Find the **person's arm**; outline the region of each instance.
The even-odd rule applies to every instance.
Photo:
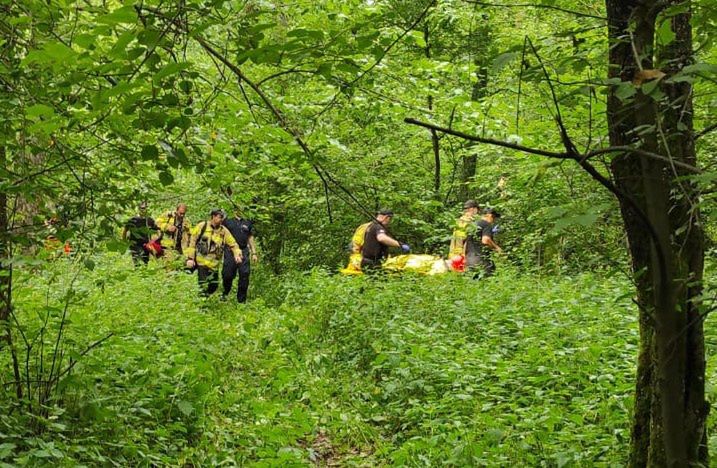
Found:
[[[187,248],[189,245],[191,237],[192,227],[191,222],[185,217],[183,221],[183,226],[182,239],[180,240],[181,244],[183,250]]]
[[[225,226],[221,226],[224,231],[224,241],[231,250],[233,254],[236,263],[241,263],[243,259],[243,255],[241,250],[238,245],[231,233]]]
[[[198,240],[198,236],[200,232],[202,223],[200,223],[192,229],[189,244],[183,251],[187,258],[186,265],[187,263],[187,267],[191,268],[195,266],[195,261],[194,261],[196,250],[196,245]]]
[[[483,235],[481,240],[483,244],[488,246],[492,249],[498,252],[502,252],[502,248],[495,242],[491,236],[487,235]]]
[[[401,243],[389,236],[382,231],[377,234],[377,240],[384,245],[391,247],[396,247],[401,249],[404,254],[410,253],[410,249],[409,244]]]
[[[391,247],[396,247],[400,249],[401,245],[400,243],[383,232],[379,232],[376,237],[379,242],[384,245]]]
[[[248,238],[248,244],[249,250],[251,257],[251,261],[255,263],[259,262],[258,261],[258,257],[255,240],[254,241],[254,236],[250,234]]]

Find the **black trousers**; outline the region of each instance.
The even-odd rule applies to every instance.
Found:
[[[218,288],[219,279],[218,276],[218,272],[209,268],[205,266],[197,266],[198,280],[199,286],[201,291],[204,296],[209,296],[215,292]]]
[[[478,258],[478,262],[469,269],[474,273],[473,276],[474,279],[490,277],[495,273],[496,267],[493,261],[490,256],[482,256]]]
[[[134,264],[137,266],[142,262],[146,265],[149,260],[149,253],[144,249],[143,244],[133,244],[130,246],[130,250]]]
[[[249,252],[248,248],[242,250],[243,258],[242,262],[237,264],[232,255],[225,252],[222,274],[223,288],[223,295],[228,296],[231,290],[234,280],[238,275],[237,296],[238,303],[245,303],[247,299],[251,269]]]

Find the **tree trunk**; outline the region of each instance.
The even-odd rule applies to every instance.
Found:
[[[472,36],[475,57],[474,61],[476,81],[473,85],[471,95],[471,100],[476,102],[481,100],[486,94],[489,76],[488,72],[489,62],[489,54],[486,52],[490,44],[489,19],[487,15],[482,15],[484,26],[479,28]],[[470,188],[470,184],[474,181],[477,167],[477,155],[473,152],[471,152],[463,158],[463,162],[461,174],[460,197],[464,201],[475,197]],[[475,147],[475,144],[471,144],[469,148]]]
[[[4,341],[5,346],[10,354],[13,368],[13,373],[15,380],[15,391],[18,399],[22,399],[23,395],[22,382],[17,354],[12,337],[12,328],[10,323],[12,302],[12,265],[9,261],[11,254],[11,241],[8,212],[7,195],[4,191],[0,191],[0,343]],[[0,167],[7,168],[7,161],[6,150],[4,146],[0,146]]]
[[[434,192],[436,199],[440,199],[441,168],[439,136],[437,130],[430,130],[434,160]],[[431,58],[430,39],[430,32],[428,20],[425,20],[424,25],[425,57],[429,59]],[[427,100],[428,110],[433,111],[433,96],[429,93]]]
[[[666,162],[627,153],[612,159],[611,168],[617,187],[628,197],[620,200],[622,214],[628,237],[640,308],[640,344],[630,462],[631,466],[682,466],[707,464],[705,424],[708,408],[704,395],[705,358],[702,319],[699,312],[704,253],[703,231],[699,219],[697,186],[684,180],[685,171]],[[689,83],[669,83],[665,78],[657,85],[664,98],[640,87],[633,97],[621,100],[616,93],[618,86],[614,84],[608,98],[608,120],[611,145],[631,145],[693,166],[697,165],[693,136],[691,91]],[[690,13],[681,14],[668,19],[677,38],[667,45],[655,44],[655,31],[660,10],[678,2],[655,3],[636,0],[606,0],[610,37],[609,77],[639,86],[646,75],[644,71],[659,68],[669,77],[690,63],[692,56]]]

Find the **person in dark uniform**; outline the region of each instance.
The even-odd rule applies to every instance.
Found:
[[[408,244],[402,243],[396,240],[387,233],[387,227],[394,215],[391,210],[383,209],[377,213],[376,218],[366,229],[364,237],[364,243],[361,252],[362,255],[361,266],[363,272],[374,270],[380,267],[381,262],[387,257],[389,247],[393,247],[400,248],[404,254],[410,252],[410,248]]]
[[[258,258],[256,246],[254,238],[254,225],[252,221],[241,216],[241,212],[237,210],[234,217],[230,218],[224,220],[223,224],[230,232],[236,241],[243,254],[241,263],[237,263],[229,251],[225,249],[223,268],[222,272],[223,286],[223,297],[227,297],[231,291],[234,280],[238,275],[237,296],[238,303],[246,303],[251,269],[251,262],[258,263]]]
[[[130,218],[125,225],[122,235],[122,240],[130,240],[130,251],[136,267],[141,262],[146,265],[149,260],[149,251],[145,248],[145,244],[147,244],[152,236],[158,234],[159,229],[156,224],[153,218],[147,216],[147,202],[142,202],[138,208],[139,212],[137,216]]]
[[[466,265],[482,268],[482,276],[487,277],[493,275],[495,271],[495,265],[491,257],[493,250],[499,253],[503,250],[494,240],[495,229],[495,224],[500,215],[494,208],[487,208],[483,210],[482,217],[475,224],[475,232],[469,236],[470,238],[466,245]]]

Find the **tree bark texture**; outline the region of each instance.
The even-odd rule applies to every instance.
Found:
[[[699,302],[703,274],[704,242],[698,206],[698,187],[683,179],[688,173],[672,163],[624,153],[611,161],[611,169],[616,185],[625,195],[619,202],[628,237],[640,311],[640,344],[630,462],[631,466],[707,466],[705,425],[708,409],[704,394],[705,361],[703,328]],[[608,120],[611,145],[630,145],[665,156],[669,159],[697,166],[693,135],[691,84],[670,82],[669,78],[692,61],[690,12],[666,17],[662,14],[678,1],[650,2],[635,0],[606,0],[610,43],[609,78],[619,78],[623,84],[632,83],[638,88],[634,96],[620,99],[616,93],[620,85],[614,83],[608,98]],[[662,21],[669,21],[676,38],[667,45],[656,42],[655,31]],[[657,69],[666,74],[657,84],[644,77],[656,75],[645,72]]]

